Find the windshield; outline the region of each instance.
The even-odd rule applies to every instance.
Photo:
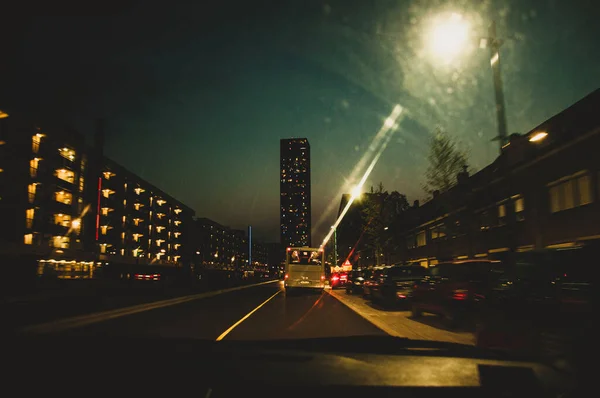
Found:
[[[558,335],[561,341],[579,342],[592,319],[588,295],[600,255],[600,15],[596,1],[518,0],[468,1],[296,0],[163,3],[149,0],[128,2],[102,16],[3,16],[0,28],[0,305],[3,329],[28,336],[81,334],[93,341],[109,336],[150,336],[158,339],[259,340],[391,335],[540,355],[542,337]]]

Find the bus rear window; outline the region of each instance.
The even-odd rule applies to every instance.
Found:
[[[311,265],[321,265],[321,257],[319,251],[311,251],[293,250],[290,254],[290,264]]]

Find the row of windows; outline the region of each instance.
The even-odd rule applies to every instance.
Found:
[[[558,180],[548,184],[549,208],[549,213],[555,213],[586,205],[594,202],[592,180],[590,173],[586,171],[581,171],[572,175],[564,177]],[[525,221],[525,200],[522,195],[515,195],[510,198],[504,200],[500,202],[493,208],[486,209],[478,213],[478,217],[480,225],[480,230],[484,231],[489,229],[494,226],[502,226],[507,224],[509,214],[512,212],[516,222]],[[414,235],[409,235],[406,241],[407,247],[411,248],[423,246],[427,244],[427,231],[423,230]],[[433,240],[441,238],[446,236],[446,226],[442,223],[429,228],[429,239]],[[495,208],[495,213],[490,210]]]

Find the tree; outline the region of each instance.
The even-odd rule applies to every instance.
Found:
[[[430,143],[430,148],[428,157],[429,165],[426,172],[426,182],[423,189],[430,195],[433,195],[435,191],[444,192],[448,190],[457,183],[457,174],[465,169],[467,166],[467,154],[458,148],[453,138],[447,133],[438,128],[432,137]]]
[[[409,208],[409,206],[406,196],[396,191],[389,193],[385,190],[381,182],[375,190],[372,186],[370,193],[364,194],[363,198],[364,206],[362,212],[364,231],[364,242],[366,247],[369,248],[375,258],[375,264],[379,265],[382,260],[389,260],[391,253],[399,247],[397,228],[398,222],[403,212]]]

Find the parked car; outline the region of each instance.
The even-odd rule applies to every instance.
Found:
[[[363,284],[369,276],[368,271],[360,269],[362,270],[352,270],[347,273],[346,293],[351,294],[359,293],[363,293]]]
[[[595,282],[594,271],[600,252],[597,247],[589,246],[567,250],[539,250],[523,253],[515,253],[508,261],[504,261],[506,265],[485,302],[484,315],[479,318],[476,335],[476,343],[479,347],[540,354],[550,351],[572,356],[582,342],[588,340],[594,323],[592,286]]]
[[[379,281],[371,286],[371,299],[386,306],[393,306],[402,303],[406,303],[410,297],[415,284],[424,278],[427,274],[427,269],[417,264],[407,264],[403,265],[398,265],[384,268],[382,273],[379,278]]]
[[[478,308],[478,304],[484,299],[492,287],[493,281],[498,275],[492,271],[500,268],[500,262],[488,260],[467,260],[463,261],[444,262],[430,267],[427,276],[417,283],[411,294],[411,311],[413,317],[418,318],[425,312],[441,315],[446,319],[449,325],[453,327],[475,314]]]
[[[373,286],[380,282],[379,280],[384,269],[384,267],[374,267],[366,279],[363,284],[363,297],[369,298],[371,294]]]

